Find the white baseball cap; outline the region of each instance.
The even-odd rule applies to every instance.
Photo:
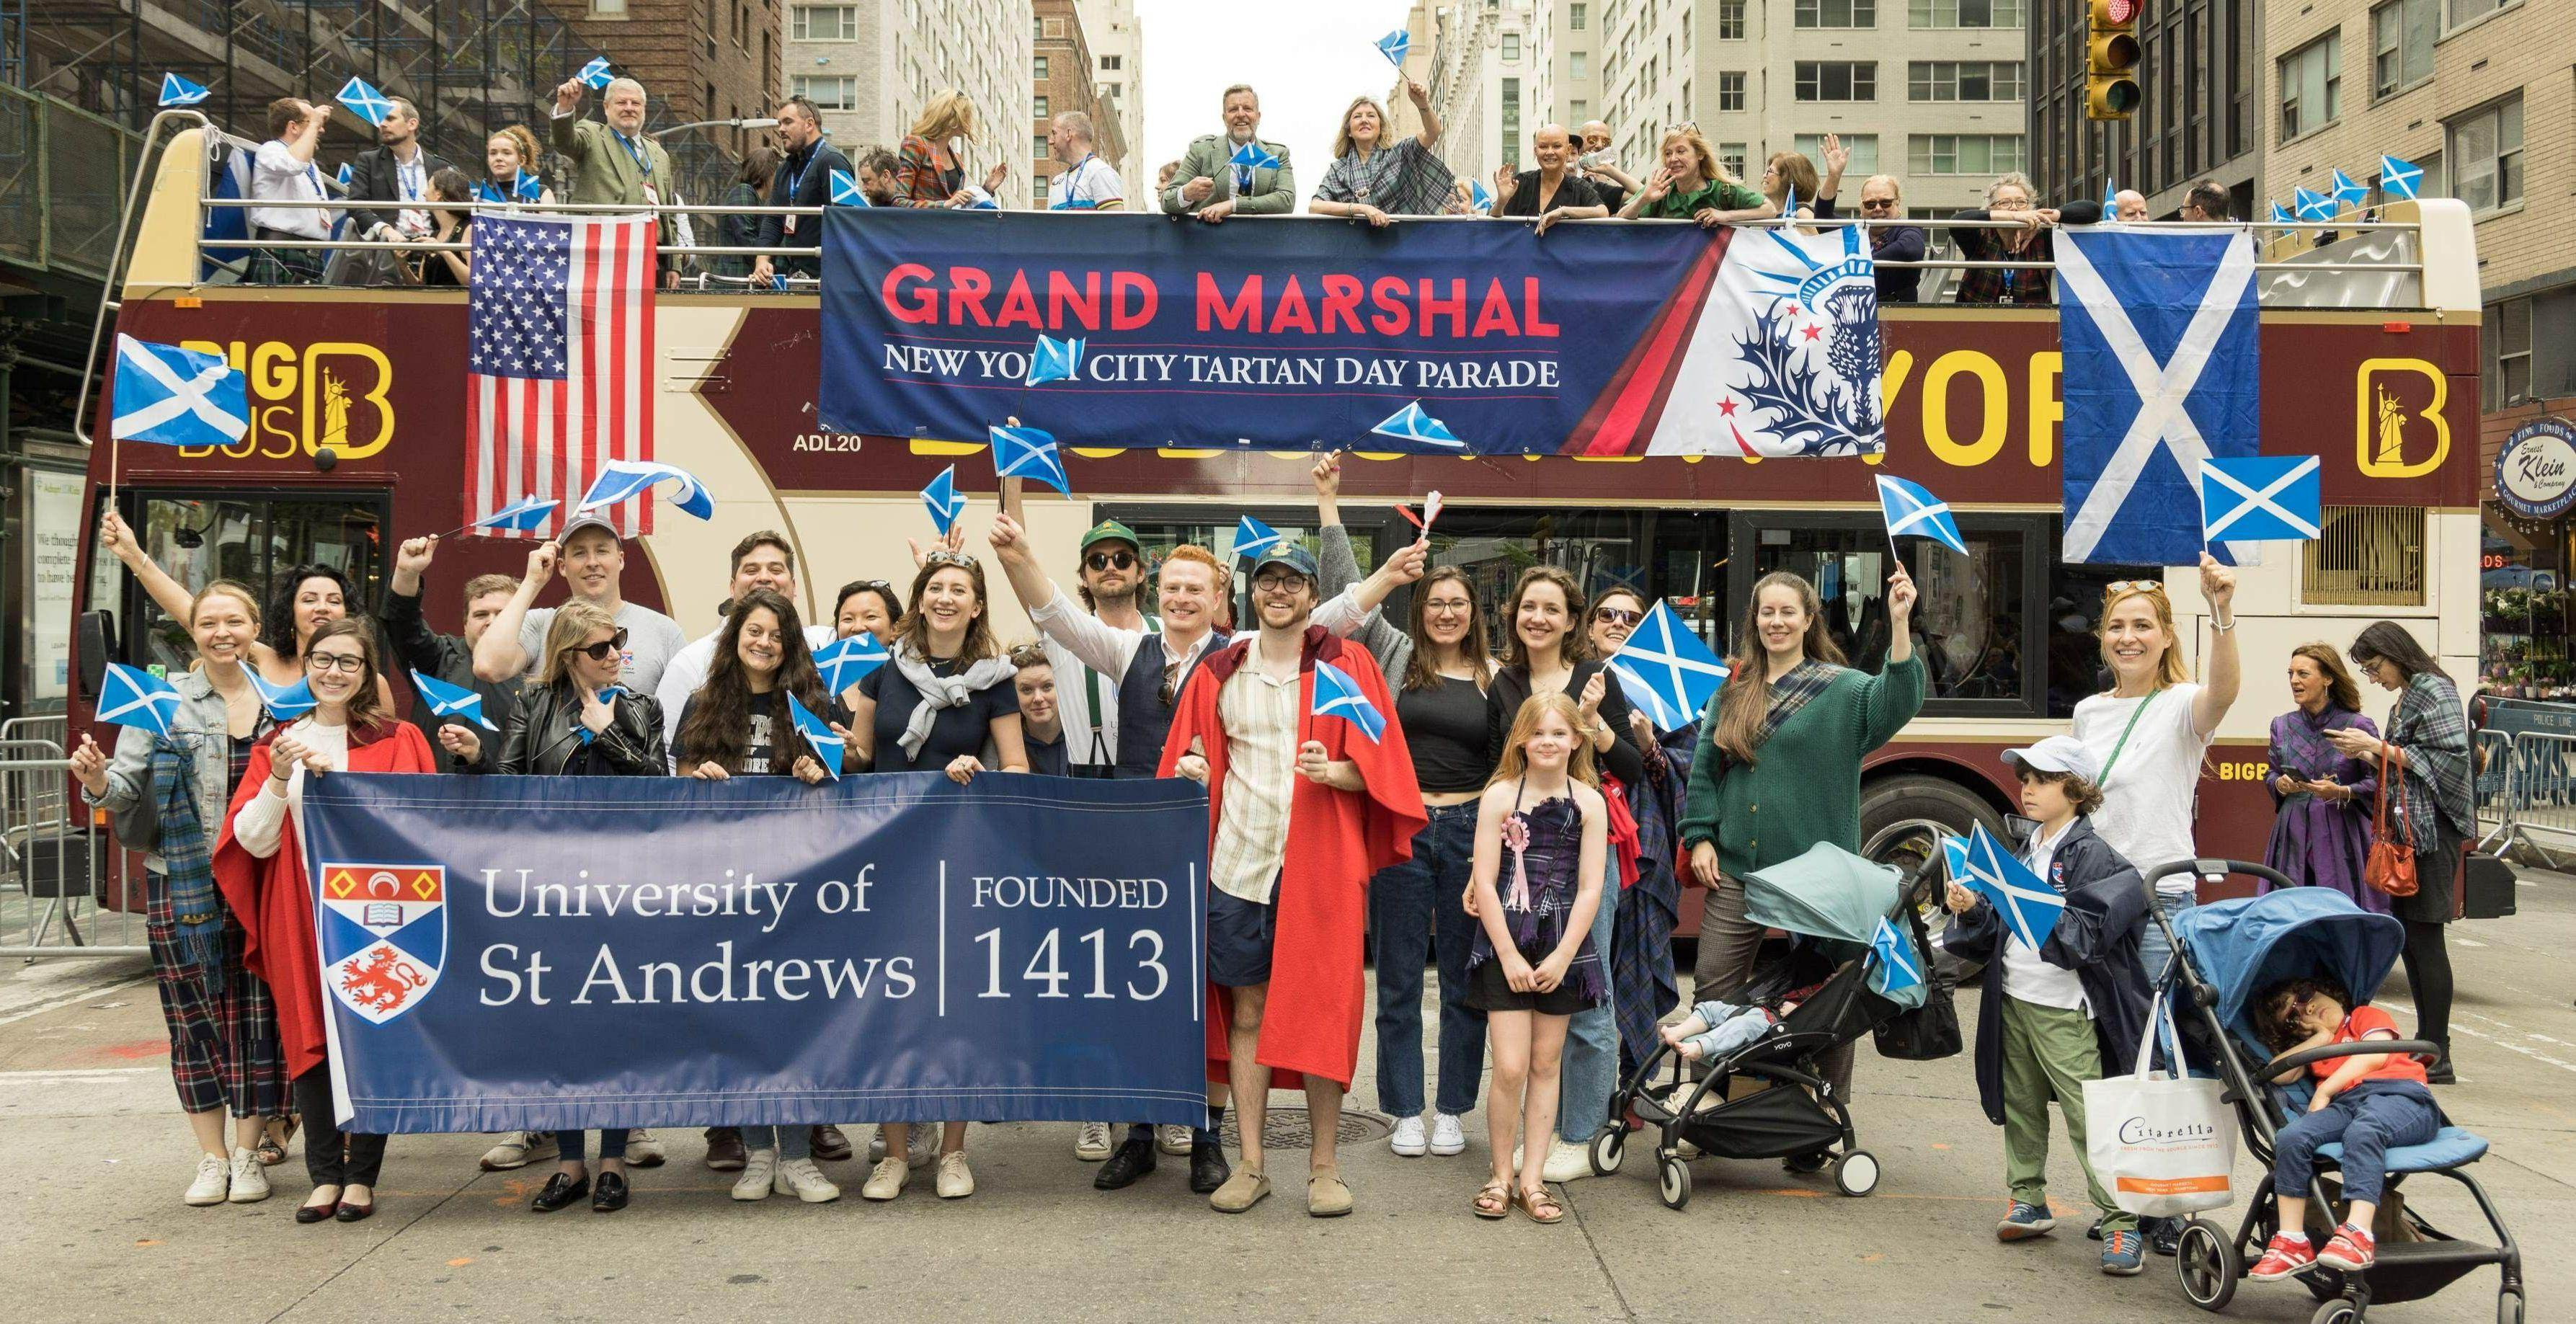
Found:
[[[2047,737],[2030,747],[2006,750],[2001,756],[2006,763],[2025,766],[2036,771],[2071,774],[2091,783],[2099,782],[2099,765],[2090,750],[2074,736],[2061,734]]]

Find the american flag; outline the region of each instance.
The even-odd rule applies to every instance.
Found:
[[[610,459],[653,459],[655,226],[652,218],[519,218],[486,215],[475,222],[470,290],[467,425],[472,457],[465,485],[465,519],[479,521],[529,496],[577,500]],[[627,537],[652,532],[651,498],[646,494],[603,511]],[[537,533],[493,531],[503,536],[536,537]]]

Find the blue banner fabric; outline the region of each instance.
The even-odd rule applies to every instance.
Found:
[[[1205,1027],[1203,944],[1208,797],[1187,781],[1096,781],[991,773],[962,788],[933,773],[858,776],[811,788],[784,776],[735,779],[403,776],[338,773],[307,786],[306,836],[337,1110],[351,1130],[392,1133],[892,1121],[1077,1121],[1103,1117],[1204,1125]]]
[[[1421,218],[1380,229],[1334,223],[1262,219],[1211,226],[1152,216],[841,209],[825,213],[820,418],[835,431],[973,442],[1010,417],[1051,432],[1062,445],[1457,451],[1457,446],[1395,439],[1370,430],[1413,402],[1481,453],[1625,452],[1653,428],[1680,364],[1674,350],[1696,321],[1725,241],[1692,225],[1563,225],[1538,238],[1527,225]],[[1029,388],[1030,350],[1038,334],[1086,341],[1078,378]]]

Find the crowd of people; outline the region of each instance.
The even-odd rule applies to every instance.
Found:
[[[1652,165],[1633,175],[1615,157],[1607,124],[1539,125],[1527,145],[1532,169],[1497,168],[1486,198],[1435,154],[1444,130],[1424,85],[1404,81],[1421,128],[1394,142],[1387,107],[1372,95],[1354,97],[1334,130],[1331,162],[1305,209],[1382,228],[1400,217],[1481,215],[1529,220],[1541,235],[1559,222],[1601,218],[1691,220],[1704,228],[1779,220],[1837,222],[1849,152],[1834,134],[1822,139],[1816,159],[1798,151],[1773,152],[1753,185],[1738,179],[1695,123],[1664,129]],[[348,239],[414,243],[418,250],[342,250],[327,273],[322,259],[336,226],[329,208],[253,207],[252,238],[298,245],[256,251],[249,278],[257,283],[465,284],[471,255],[432,245],[471,244],[471,213],[437,206],[555,201],[539,174],[538,135],[521,125],[491,135],[479,177],[453,168],[420,146],[417,108],[395,96],[371,147],[353,161],[344,195]],[[976,105],[953,88],[933,95],[897,146],[845,150],[829,141],[818,107],[800,95],[777,103],[776,143],[752,147],[722,202],[750,208],[819,208],[834,201],[834,177],[847,177],[871,207],[997,209],[1008,167],[997,159],[978,175],[968,162],[979,131]],[[1941,231],[1906,224],[1899,179],[1878,173],[1861,182],[1858,219],[1868,224],[1882,303],[1916,302],[1943,235],[1970,266],[1955,285],[1959,304],[2051,304],[2051,232],[2055,226],[2149,219],[2142,194],[2043,205],[2027,176],[2012,171],[1989,185],[1985,207],[1956,212]],[[1221,96],[1223,132],[1204,135],[1159,169],[1149,206],[1214,225],[1232,216],[1291,214],[1299,205],[1289,146],[1262,138],[1259,92],[1237,83]],[[588,86],[576,78],[557,87],[547,137],[572,174],[567,203],[630,209],[680,202],[668,153],[644,127],[648,97],[640,82],[619,77],[602,89],[602,119],[581,117]],[[709,235],[714,247],[771,251],[711,255],[703,268],[758,291],[820,278],[821,225],[812,217],[748,211],[719,217]],[[290,97],[274,101],[250,183],[253,200],[336,201],[315,158],[329,106]],[[1047,210],[1127,211],[1130,185],[1097,152],[1097,128],[1084,111],[1063,111],[1049,120]],[[2228,191],[2205,180],[2190,189],[2181,221],[2228,221]],[[666,216],[659,236],[665,250],[694,247],[686,214]],[[695,259],[666,250],[659,271],[673,285]]]
[[[1744,879],[1824,844],[1859,850],[1861,764],[1917,715],[1927,685],[1910,629],[1917,592],[1900,563],[1885,586],[1890,641],[1875,675],[1844,665],[1811,582],[1782,571],[1757,582],[1732,638],[1731,675],[1697,722],[1658,730],[1606,665],[1651,606],[1630,587],[1592,588],[1556,566],[1531,565],[1492,610],[1462,570],[1432,565],[1427,537],[1363,573],[1339,514],[1339,457],[1313,465],[1320,528],[1312,548],[1282,542],[1243,566],[1195,545],[1150,558],[1135,530],[1107,520],[1080,536],[1073,593],[1047,575],[1007,482],[988,550],[1037,637],[1007,645],[994,626],[986,557],[967,550],[964,524],[915,551],[910,580],[856,579],[838,590],[829,620],[805,624],[792,542],[764,530],[733,546],[723,624],[693,641],[672,617],[624,598],[625,545],[606,521],[579,515],[528,556],[524,574],[471,579],[455,635],[431,627],[420,606],[439,540],[402,541],[376,612],[337,570],[298,566],[267,587],[179,584],[108,514],[99,539],[195,643],[168,736],[127,727],[111,751],[83,738],[72,772],[149,871],[147,923],[181,1101],[201,1149],[190,1204],[258,1201],[299,1133],[311,1184],[299,1221],[359,1221],[372,1213],[386,1139],[336,1129],[300,834],[309,779],[338,769],[468,776],[828,776],[778,702],[787,693],[843,734],[840,772],[930,771],[962,785],[987,776],[1191,777],[1211,798],[1205,961],[1222,1030],[1203,1126],[1087,1121],[1072,1140],[1104,1191],[1142,1182],[1170,1154],[1217,1211],[1245,1212],[1272,1192],[1261,1124],[1272,1085],[1304,1088],[1315,1118],[1334,1117],[1355,1074],[1374,961],[1375,1090],[1398,1156],[1460,1156],[1481,1100],[1491,1169],[1466,1201],[1477,1216],[1559,1221],[1620,1079],[1670,1043],[1706,1051],[1783,1010],[1746,1000],[1765,928],[1747,913]],[[2198,581],[2212,630],[2194,678],[2163,579],[2110,583],[2098,628],[2106,688],[2079,703],[2069,730],[2004,756],[2021,780],[2025,861],[2067,897],[2066,919],[2033,950],[1974,892],[1950,888],[1949,955],[1984,964],[1974,1071],[1986,1112],[2006,1133],[2007,1241],[2051,1230],[2045,1171],[2052,1101],[2084,1154],[2082,1085],[2128,1057],[2173,957],[2139,877],[2195,855],[2194,792],[2209,745],[2240,691],[2232,571],[2204,558]],[[2294,709],[2272,722],[2273,868],[2402,919],[2419,1037],[2446,1046],[2423,1082],[2448,1083],[2450,885],[2470,822],[2469,740],[2459,692],[2404,627],[2379,622],[2350,642],[2351,666],[2400,697],[2384,732],[2363,716],[2343,651],[2315,642],[2287,659]],[[625,1207],[631,1170],[667,1161],[658,1137],[630,1129],[584,1132],[495,1136],[486,1169],[556,1163],[530,1208]],[[708,1128],[703,1161],[738,1176],[734,1199],[837,1200],[843,1188],[818,1165],[855,1157],[839,1126]],[[921,1168],[943,1199],[972,1194],[968,1121],[878,1127],[859,1194],[894,1200]],[[2177,1229],[2123,1213],[2086,1171],[2106,1273],[2130,1274]],[[1329,662],[1391,719],[1380,740],[1309,718],[1308,677]],[[2422,887],[2393,901],[2364,875],[2374,812],[2402,823]],[[398,721],[394,677],[413,671],[481,694],[498,734],[417,703]],[[864,630],[892,659],[840,694],[825,692],[813,650]],[[1310,1214],[1352,1210],[1331,1124],[1316,1123],[1306,1184]],[[1706,889],[1690,1003],[1681,998],[1673,941],[1684,887]],[[312,712],[279,722],[251,681],[310,686]],[[2351,1025],[2302,1000],[2278,1012],[2292,1039]],[[2165,879],[2152,904],[2170,918],[2196,902],[2188,870]],[[1848,1044],[1818,1063],[1830,1090],[1848,1098],[1855,1068]],[[1231,1107],[1241,1141],[1230,1157],[1219,1135]],[[1437,973],[1436,1014],[1424,1014],[1425,968]],[[534,604],[561,577],[561,605]],[[1410,586],[1401,621],[1384,604]]]

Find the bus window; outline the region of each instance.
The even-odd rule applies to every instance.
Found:
[[[2110,676],[2102,661],[2098,631],[2106,587],[2113,582],[2149,579],[2163,581],[2166,572],[2161,566],[2083,565],[2058,564],[2051,567],[2047,626],[2048,674],[2046,714],[2053,718],[2071,718],[2074,706],[2083,698],[2110,688]]]
[[[383,561],[379,538],[381,499],[228,494],[219,497],[129,490],[119,495],[122,514],[156,564],[193,593],[217,578],[238,580],[267,598],[274,576],[300,564],[319,563],[339,570],[358,586],[363,600],[350,604],[353,613],[368,613],[376,599]],[[193,660],[193,648],[183,624],[172,620],[134,584],[113,557],[95,556],[88,605],[115,615],[125,663],[184,671]]]

